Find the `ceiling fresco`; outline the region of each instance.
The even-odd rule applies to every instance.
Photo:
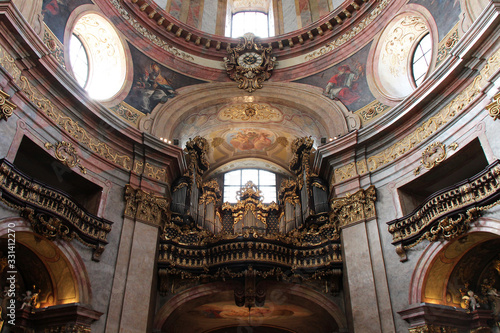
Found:
[[[364,107],[375,99],[369,88],[366,78],[366,64],[371,43],[345,61],[339,63],[319,73],[300,79],[294,82],[303,83],[313,85],[322,88],[322,94],[333,100],[337,100],[341,102],[352,112]],[[336,63],[337,59],[332,59],[332,64]]]
[[[163,327],[169,327],[171,333],[184,332],[198,333],[205,332],[232,332],[231,330],[219,331],[220,327],[248,327],[254,329],[259,329],[263,332],[298,332],[296,333],[338,331],[338,326],[334,319],[330,316],[319,305],[300,297],[285,295],[273,290],[268,293],[270,298],[262,307],[239,307],[235,305],[233,291],[223,291],[208,297],[203,297],[181,305],[165,322]]]

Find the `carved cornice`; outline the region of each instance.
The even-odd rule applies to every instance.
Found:
[[[361,189],[353,194],[347,194],[345,197],[333,198],[330,203],[330,223],[340,228],[351,224],[368,220],[376,217],[375,203],[376,199],[376,192],[375,187],[372,185],[365,190]]]
[[[206,34],[176,20],[172,20],[171,16],[162,15],[163,11],[153,1],[139,0],[130,0],[135,6],[127,4],[129,1],[125,2],[126,6],[122,6],[120,0],[111,0],[112,4],[129,23],[140,33],[153,42],[161,41],[170,47],[167,51],[179,57],[186,58],[185,54],[167,43],[162,41],[160,34],[156,35],[131,17],[129,10],[137,10],[145,13],[144,17],[146,25],[154,25],[165,29],[166,37],[175,42],[175,38],[181,38],[188,43],[192,49],[199,48],[199,52],[205,52],[201,49],[213,49],[217,51],[230,45],[234,39]],[[325,33],[343,25],[342,24],[350,18],[364,12],[362,8],[366,1],[355,0],[339,8],[326,17],[317,22],[314,28],[298,30],[293,33],[268,39],[271,47],[290,53],[294,47],[300,51],[303,44],[308,41],[325,39],[332,34]],[[335,42],[329,43],[324,47],[309,54],[309,58],[316,58],[342,45],[360,33],[381,14],[390,1],[384,1],[366,15],[367,17],[349,31],[339,37]]]
[[[456,150],[458,146],[458,143],[453,143],[447,147],[440,142],[436,142],[426,147],[422,153],[421,164],[414,171],[414,175],[419,175],[421,168],[431,169],[435,167],[445,160],[447,156],[449,150]]]
[[[44,145],[47,150],[54,150],[55,154],[55,158],[68,167],[73,169],[76,165],[84,175],[87,172],[85,167],[80,164],[80,159],[74,146],[70,143],[62,141],[55,144],[55,145],[48,142]]]
[[[11,96],[1,90],[0,91],[0,106],[1,110],[0,115],[0,119],[8,120],[7,119],[13,114],[13,110],[17,108],[17,106],[13,103],[9,101],[10,97]]]
[[[95,216],[87,211],[65,194],[49,187],[24,175],[5,159],[0,161],[0,182],[1,198],[7,205],[20,211],[22,216],[28,219],[34,231],[49,239],[59,238],[65,240],[77,239],[85,245],[94,249],[93,259],[97,261],[102,253],[107,242],[107,236],[111,229],[111,222]]]
[[[124,216],[135,220],[161,227],[170,220],[171,213],[169,208],[170,204],[170,200],[165,197],[159,196],[146,192],[141,189],[135,189],[130,185],[126,185],[125,190],[125,202],[126,200]]]
[[[481,173],[454,186],[438,192],[430,197],[410,214],[402,218],[388,222],[388,229],[393,237],[393,245],[397,246],[396,250],[402,261],[407,260],[406,251],[424,240],[435,241],[439,239],[450,240],[467,232],[470,224],[480,216],[482,212],[499,203],[500,195],[500,161],[497,160]]]
[[[228,57],[224,57],[224,63],[227,73],[231,79],[238,83],[238,88],[245,90],[251,93],[257,89],[261,89],[264,81],[270,78],[276,62],[276,58],[271,56],[272,46],[264,47],[259,43],[255,42],[255,36],[251,33],[246,33],[241,39],[240,43],[234,48],[229,45],[227,48]]]

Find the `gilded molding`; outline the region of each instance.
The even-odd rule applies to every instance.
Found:
[[[439,65],[446,57],[454,46],[458,43],[459,39],[458,28],[455,27],[454,29],[450,31],[440,44],[438,48],[438,53],[436,63],[436,65]]]
[[[46,45],[50,52],[54,57],[62,68],[66,69],[64,58],[64,48],[63,44],[59,40],[53,33],[48,26],[44,22],[44,30],[43,43]]]
[[[420,161],[420,165],[414,170],[414,175],[418,175],[423,168],[425,168],[429,170],[435,167],[445,160],[447,156],[449,150],[455,150],[459,147],[457,143],[452,143],[447,147],[440,142],[435,142],[424,149],[422,153],[422,157]]]
[[[111,4],[117,9],[120,14],[131,26],[135,28],[137,32],[157,46],[171,54],[184,60],[192,62],[195,62],[194,58],[190,55],[170,45],[164,41],[156,35],[151,32],[143,26],[129,14],[127,10],[123,8],[119,0],[110,0]]]
[[[485,107],[491,117],[495,120],[497,120],[500,116],[500,93],[499,93],[493,97],[493,102],[489,104]]]
[[[125,207],[124,216],[135,220],[161,227],[170,220],[171,213],[169,208],[170,204],[170,200],[165,197],[159,196],[146,192],[139,188],[135,189],[130,185],[125,185]]]
[[[166,169],[153,165],[147,162],[146,162],[145,166],[144,171],[147,177],[161,181],[165,181],[166,179]]]
[[[9,101],[10,97],[11,96],[1,90],[0,91],[0,109],[1,107],[0,119],[8,120],[7,119],[13,114],[13,110],[17,108],[17,105]]]
[[[409,328],[409,333],[456,333],[458,332],[457,328],[448,327],[444,326],[439,326],[426,324],[426,325],[419,326],[417,327]]]
[[[73,169],[76,165],[84,175],[87,173],[86,168],[80,163],[80,159],[75,148],[72,144],[65,141],[62,141],[55,144],[55,145],[48,142],[44,145],[47,150],[54,150],[55,158],[68,167]]]
[[[376,8],[371,12],[369,16],[365,18],[340,37],[322,47],[318,50],[309,53],[304,56],[304,60],[307,61],[315,59],[326,54],[335,50],[346,43],[351,40],[359,34],[373,22],[391,2],[390,0],[383,0],[378,3]]]
[[[341,167],[334,170],[333,182],[335,183],[339,183],[345,180],[355,177],[357,174],[356,168],[356,164],[357,163],[353,162]]]
[[[125,169],[130,171],[132,167],[132,159],[128,156],[122,155],[105,143],[97,139],[89,133],[75,121],[69,117],[64,115],[62,111],[55,106],[54,104],[35,88],[33,88],[27,77],[22,75],[13,58],[0,46],[0,65],[11,74],[16,84],[21,87],[22,92],[27,96],[29,100],[35,104],[42,113],[43,113],[80,144],[85,146],[93,152],[107,160]]]
[[[469,179],[466,183],[461,182],[459,186],[442,191],[430,197],[408,216],[388,222],[388,230],[393,236],[392,244],[396,246],[396,250],[402,261],[407,260],[405,251],[415,246],[424,240],[435,241],[442,239],[449,240],[457,237],[467,232],[471,223],[475,221],[483,212],[500,203],[500,161],[498,160],[488,167],[488,169]]]
[[[333,198],[330,203],[330,223],[338,227],[342,227],[351,224],[368,220],[376,217],[375,203],[376,199],[376,192],[375,187],[372,185],[365,190],[361,189],[353,194],[347,194],[345,197]]]
[[[254,41],[256,37],[251,33],[245,33],[237,46],[232,48],[229,44],[227,48],[228,57],[224,57],[224,64],[226,71],[230,78],[238,83],[238,88],[245,90],[251,93],[257,89],[261,89],[264,81],[270,78],[275,65],[277,64],[275,56],[271,56],[272,46],[265,47]]]
[[[109,109],[114,113],[129,123],[133,125],[137,125],[138,123],[139,118],[145,115],[126,103],[122,101],[118,105],[110,107]]]
[[[390,107],[376,100],[371,103],[355,112],[356,114],[360,115],[360,116],[365,124],[376,118],[378,116],[384,113],[390,109]]]
[[[41,183],[26,177],[16,170],[14,166],[5,160],[1,160],[0,167],[0,191],[2,201],[11,207],[20,211],[21,215],[27,219],[35,232],[51,240],[58,238],[65,240],[77,239],[83,244],[94,249],[93,260],[98,261],[107,243],[107,236],[111,229],[111,222],[95,216],[82,208],[68,196],[50,188]]]
[[[478,95],[483,87],[487,82],[490,77],[500,65],[500,48],[496,53],[487,60],[487,64],[480,70],[480,74],[475,77],[472,83],[467,86],[463,91],[435,115],[426,121],[424,123],[402,139],[378,154],[368,157],[367,161],[369,169],[372,172],[383,166],[392,162],[409,152],[409,151],[435,133],[443,126],[463,112],[466,108]]]

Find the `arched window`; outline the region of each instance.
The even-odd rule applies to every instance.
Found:
[[[237,192],[249,181],[256,185],[259,190],[260,190],[263,197],[263,203],[277,202],[276,197],[276,175],[275,173],[260,169],[239,169],[228,172],[224,174],[224,183],[223,200],[224,202],[235,203],[237,202]]]
[[[74,76],[77,81],[81,87],[85,87],[87,83],[89,74],[89,65],[87,52],[82,42],[79,37],[74,34],[72,34],[70,41],[70,60]]]
[[[79,84],[88,92],[89,96],[97,100],[102,101],[109,100],[119,93],[124,85],[127,72],[125,50],[121,40],[117,33],[109,21],[101,15],[94,13],[88,13],[79,18],[74,25],[72,31],[69,42],[69,58],[71,71]]]
[[[412,73],[415,84],[418,87],[422,82],[425,78],[431,62],[432,48],[432,44],[431,39],[429,34],[426,34],[420,41],[416,47],[413,54],[412,65]]]
[[[266,13],[254,11],[244,11],[242,12],[238,12],[232,15],[231,33],[231,37],[240,37],[249,32],[253,33],[256,36],[263,38],[269,37],[269,31],[268,16]]]
[[[241,37],[246,33],[252,33],[257,37],[264,38],[274,36],[274,18],[272,0],[262,0],[258,1],[250,0],[233,0],[228,2],[226,17],[226,36],[236,38]]]

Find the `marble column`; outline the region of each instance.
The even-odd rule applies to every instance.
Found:
[[[366,333],[388,333],[395,332],[395,327],[380,237],[375,206],[376,196],[375,186],[370,186],[366,190],[360,189],[354,193],[336,197],[331,201],[332,218],[341,228],[344,269],[344,283],[349,302],[347,307],[351,313],[351,331]]]
[[[156,288],[156,276],[157,272],[156,265],[160,227],[168,214],[169,203],[167,199],[127,185],[125,192],[126,205],[121,237],[106,326],[106,333],[125,333],[148,332],[151,326],[154,313],[154,306],[150,306],[155,302]]]
[[[347,284],[349,291],[352,314],[352,321],[354,332],[373,333],[386,333],[395,332],[393,317],[384,265],[376,220],[348,224],[342,228],[343,258],[346,272]]]

